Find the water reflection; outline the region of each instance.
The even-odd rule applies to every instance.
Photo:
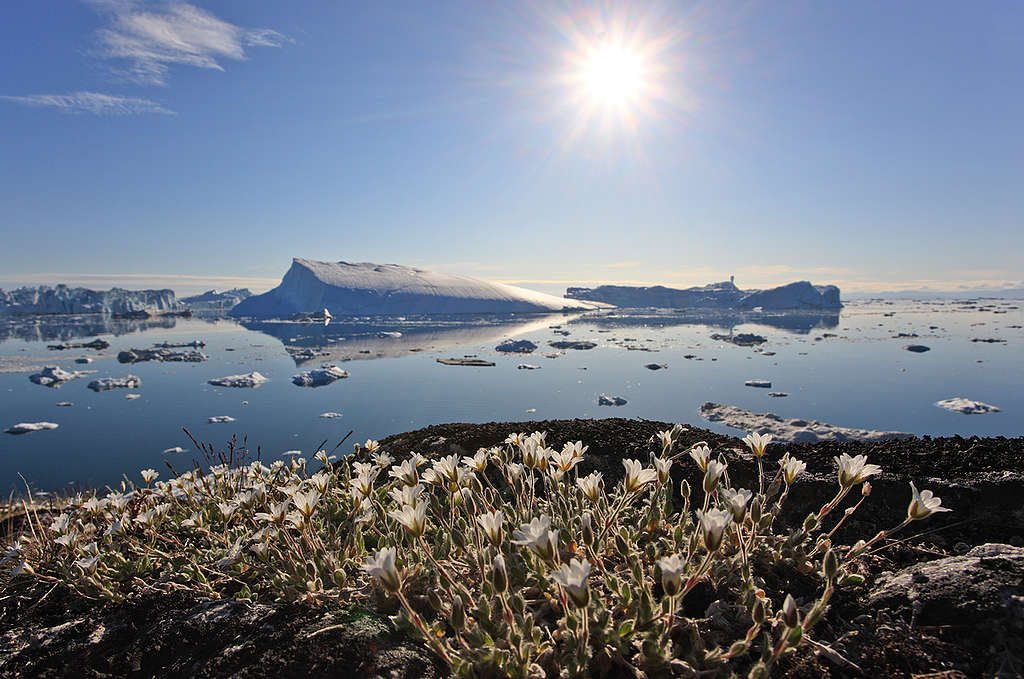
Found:
[[[820,311],[810,312],[798,311],[772,312],[721,310],[710,311],[705,309],[689,311],[676,311],[638,310],[634,309],[602,313],[598,315],[586,315],[569,322],[574,323],[584,323],[609,327],[615,327],[701,325],[723,329],[730,332],[737,326],[751,324],[792,332],[796,334],[807,334],[818,329],[832,329],[839,325],[840,311]]]
[[[419,352],[441,350],[457,346],[494,342],[507,337],[544,329],[550,325],[564,324],[578,318],[579,314],[518,315],[514,315],[406,317],[347,317],[319,323],[284,321],[241,321],[243,327],[275,337],[285,345],[297,365],[309,362],[364,360],[398,357]]]
[[[62,342],[101,335],[111,335],[118,336],[155,329],[173,329],[179,319],[173,316],[156,316],[144,319],[121,318],[100,314],[86,314],[84,315],[40,316],[0,319],[0,342],[13,339],[29,342]]]

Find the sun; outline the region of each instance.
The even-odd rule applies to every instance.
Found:
[[[642,98],[648,85],[649,72],[643,56],[638,52],[618,43],[608,42],[592,46],[583,57],[579,75],[579,84],[593,103],[619,108],[628,107]]]

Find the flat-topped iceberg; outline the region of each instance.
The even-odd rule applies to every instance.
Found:
[[[37,422],[33,423],[18,423],[5,430],[5,433],[18,435],[40,431],[57,429],[59,425],[55,423],[47,422]]]
[[[794,418],[786,419],[773,413],[756,413],[737,407],[710,402],[706,402],[698,409],[702,417],[713,422],[720,422],[726,426],[748,432],[770,434],[779,441],[798,443],[812,443],[820,441],[846,441],[850,440],[873,441],[912,438],[913,434],[902,432],[869,430],[843,427],[817,421]]]
[[[253,295],[247,288],[237,288],[225,291],[210,290],[198,295],[181,298],[180,302],[188,308],[196,311],[205,310],[226,310],[231,308],[241,301]]]
[[[238,388],[254,388],[258,387],[267,381],[267,378],[260,373],[254,371],[246,374],[232,375],[208,380],[208,383],[215,386]]]
[[[937,401],[935,405],[950,411],[965,414],[982,414],[996,412],[1000,412],[1000,408],[990,404],[962,397],[958,397]]]
[[[96,371],[66,371],[57,366],[46,366],[38,373],[34,373],[29,376],[29,380],[36,384],[53,387],[58,386],[67,381],[80,378],[92,373]]]
[[[661,286],[645,287],[604,285],[593,288],[571,287],[566,290],[566,298],[606,302],[621,307],[650,307],[692,309],[759,309],[768,310],[825,309],[842,307],[839,288],[833,285],[815,286],[805,280],[766,290],[740,290],[731,280],[699,287],[677,289]]]
[[[229,314],[236,317],[285,318],[297,313],[326,309],[333,315],[364,315],[538,312],[597,308],[604,305],[562,298],[513,286],[460,275],[439,273],[413,267],[389,264],[326,262],[296,258],[279,286],[269,292],[244,299]]]
[[[0,315],[39,314],[121,313],[174,311],[182,309],[171,289],[149,290],[129,290],[118,288],[102,291],[58,285],[55,286],[24,287],[8,291],[0,290]]]

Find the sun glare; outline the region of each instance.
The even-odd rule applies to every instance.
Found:
[[[643,94],[647,75],[644,61],[640,55],[621,45],[609,43],[597,46],[586,56],[581,72],[581,84],[586,90],[589,97],[597,103],[619,107],[627,106]]]

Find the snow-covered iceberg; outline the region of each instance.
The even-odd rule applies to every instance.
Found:
[[[47,422],[37,422],[33,423],[18,423],[5,430],[5,433],[18,435],[40,431],[57,429],[59,425],[55,423]]]
[[[130,374],[123,378],[106,377],[94,380],[88,384],[88,388],[98,392],[121,388],[135,388],[139,387],[141,383],[141,379],[137,376]]]
[[[235,388],[257,388],[267,381],[267,378],[258,372],[255,371],[245,374],[232,375],[208,380],[208,383],[214,386],[230,387]]]
[[[779,311],[802,309],[829,309],[841,307],[839,288],[833,285],[815,286],[805,280],[766,290],[740,290],[731,280],[688,289],[677,289],[660,286],[647,287],[602,285],[594,288],[571,287],[566,290],[566,297],[578,300],[590,300],[610,303],[620,307],[648,307],[690,309],[756,309]]]
[[[296,386],[313,387],[324,386],[332,383],[335,381],[349,377],[349,373],[335,365],[329,364],[325,364],[321,368],[304,371],[293,376],[292,381]]]
[[[571,300],[522,288],[459,275],[439,273],[411,267],[391,264],[324,262],[296,258],[279,286],[269,292],[244,299],[229,314],[236,317],[281,318],[313,310],[326,309],[333,315],[360,315],[494,313],[558,311],[568,308],[591,309],[605,306],[591,302]]]
[[[181,298],[180,302],[188,308],[195,311],[218,310],[229,310],[246,298],[252,296],[252,292],[246,288],[237,288],[225,291],[210,290],[198,295]]]
[[[0,315],[41,314],[122,313],[176,311],[182,308],[176,300],[173,290],[168,289],[152,290],[129,290],[116,288],[106,291],[99,291],[83,288],[72,288],[65,285],[47,286],[17,288],[7,292],[0,290]]]
[[[57,366],[50,365],[43,368],[39,373],[31,374],[28,379],[33,383],[45,386],[59,386],[64,382],[80,378],[96,371],[66,371]]]

